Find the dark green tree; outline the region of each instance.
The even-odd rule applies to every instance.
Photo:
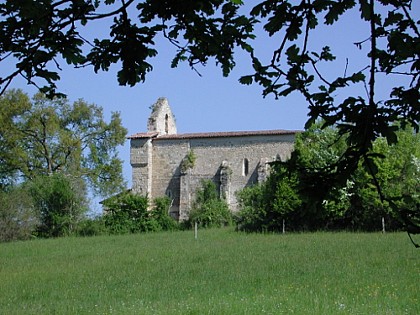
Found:
[[[258,184],[243,189],[236,192],[236,197],[238,201],[239,207],[239,212],[234,215],[235,222],[238,230],[252,232],[260,232],[266,230],[265,221],[266,223],[266,207],[269,201],[265,199],[265,193],[264,185]]]
[[[87,211],[87,204],[85,194],[81,193],[80,185],[83,186],[83,182],[60,173],[38,176],[34,179],[26,183],[29,188],[30,193],[33,199],[35,210],[40,221],[37,231],[39,236],[46,237],[57,237],[71,235],[75,230],[84,213]]]
[[[379,161],[374,177],[360,163],[357,169],[344,186],[328,189],[328,177],[324,176],[323,168],[328,168],[338,160],[345,150],[345,139],[336,140],[338,129],[330,127],[322,129],[322,123],[318,123],[297,136],[293,158],[286,162],[276,162],[272,164],[271,170],[266,182],[240,191],[238,195],[241,210],[237,217],[238,226],[243,230],[256,231],[282,231],[282,220],[286,220],[288,229],[300,230],[337,229],[376,231],[382,229],[382,217],[385,221],[387,231],[405,227],[405,217],[401,216],[401,212],[416,213],[420,198],[419,182],[420,136],[409,129],[397,131],[398,143],[389,146],[385,138],[379,138],[375,140],[373,147]],[[312,198],[315,193],[318,198]],[[380,186],[380,194],[377,193]]]
[[[375,162],[363,168],[363,161],[360,161],[355,172],[348,177],[344,185],[334,187],[329,189],[330,172],[323,172],[325,168],[329,169],[336,164],[345,152],[346,148],[346,140],[343,136],[337,140],[339,132],[337,128],[327,128],[321,129],[322,123],[314,125],[307,131],[298,136],[294,158],[289,162],[289,166],[299,174],[299,189],[306,209],[312,208],[314,213],[322,214],[325,226],[331,228],[343,228],[369,230],[377,230],[381,228],[381,218],[385,217],[390,229],[401,228],[401,219],[399,209],[408,208],[412,211],[416,210],[415,204],[419,203],[418,178],[418,170],[416,164],[419,157],[420,138],[411,127],[395,132],[398,139],[396,143],[389,145],[385,137],[378,138],[373,142],[372,155]],[[375,171],[370,171],[369,167],[374,167]],[[312,198],[315,194],[319,198]]]
[[[352,196],[350,197],[351,205],[349,219],[353,221],[355,225],[365,229],[378,229],[381,225],[381,218],[385,218],[386,229],[393,229],[400,228],[405,225],[406,216],[400,212],[409,211],[406,213],[415,213],[420,210],[417,208],[420,203],[420,170],[419,166],[420,152],[420,135],[415,133],[410,127],[405,130],[397,131],[398,141],[395,145],[388,145],[385,139],[381,138],[377,139],[374,144],[374,151],[383,156],[377,164],[377,172],[375,178],[363,168],[359,168],[356,173]],[[380,189],[380,194],[378,194],[378,186]]]
[[[265,232],[269,231],[274,232],[280,232],[284,230],[287,223],[287,230],[300,230],[304,229],[303,225],[311,225],[304,221],[308,219],[313,220],[313,216],[309,217],[303,215],[302,208],[302,199],[299,194],[298,183],[299,185],[298,177],[296,172],[290,172],[286,166],[277,163],[272,165],[270,174],[265,182],[243,189],[237,193],[240,211],[235,216],[236,223],[239,230]]]

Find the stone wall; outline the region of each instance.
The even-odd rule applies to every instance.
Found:
[[[283,160],[288,159],[293,149],[294,134],[270,134],[266,135],[223,137],[207,137],[202,136],[194,138],[179,137],[158,137],[145,141],[132,138],[131,150],[133,171],[133,190],[137,192],[147,191],[151,198],[167,195],[174,201],[171,210],[174,216],[182,220],[187,218],[192,202],[195,197],[195,191],[200,187],[202,179],[210,179],[214,181],[226,199],[232,211],[236,211],[237,207],[235,192],[247,186],[254,184],[260,179],[264,177],[265,163],[278,159]],[[194,153],[196,159],[193,167],[183,174],[181,170],[181,163],[191,149]]]
[[[160,141],[153,141],[153,158],[154,168],[152,190],[151,197],[154,198],[161,196],[169,196],[173,201],[171,211],[175,217],[178,217],[179,210],[180,190],[180,168],[181,162],[189,150],[189,144],[187,140],[177,141],[167,141],[164,140]]]
[[[130,163],[132,167],[132,189],[137,193],[144,195],[151,195],[151,188],[153,169],[152,143],[150,139],[144,138],[146,139],[131,139],[130,150]]]

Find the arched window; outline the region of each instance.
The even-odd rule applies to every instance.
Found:
[[[166,114],[165,117],[165,134],[168,134],[169,130],[168,122],[169,118],[168,114]]]
[[[247,158],[244,158],[243,163],[243,173],[242,171],[243,176],[247,176],[249,172],[249,162]]]

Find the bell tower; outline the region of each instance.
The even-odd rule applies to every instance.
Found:
[[[170,108],[167,98],[161,97],[157,101],[152,107],[152,112],[149,118],[147,127],[149,132],[158,132],[159,135],[168,135],[177,133],[176,125],[174,116]]]

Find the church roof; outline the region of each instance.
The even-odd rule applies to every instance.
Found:
[[[170,134],[160,135],[156,132],[138,133],[132,135],[127,138],[129,139],[135,139],[154,138],[154,140],[165,139],[181,139],[204,138],[215,138],[232,137],[255,136],[278,135],[291,135],[301,132],[294,130],[262,130],[258,131],[244,131],[222,132],[212,132],[196,133],[174,134]]]
[[[160,133],[156,132],[147,132],[143,133],[137,133],[132,135],[126,138],[131,139],[138,139],[149,138],[153,138],[155,137]]]

